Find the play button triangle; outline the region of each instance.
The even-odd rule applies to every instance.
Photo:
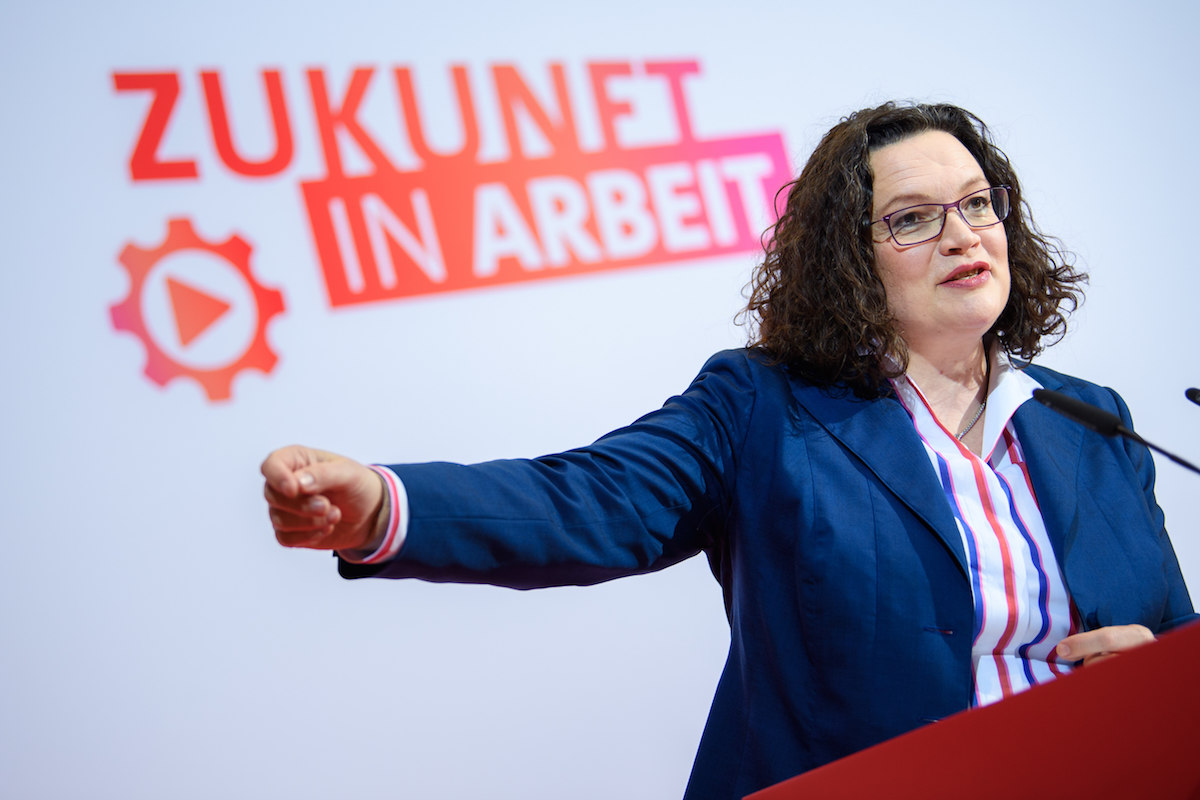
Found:
[[[173,278],[167,276],[166,281],[169,296],[181,344],[186,347],[220,318],[231,309],[231,304]]]

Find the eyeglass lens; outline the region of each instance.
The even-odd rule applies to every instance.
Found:
[[[890,232],[897,242],[902,245],[922,243],[940,235],[944,227],[946,214],[950,208],[956,208],[965,222],[972,228],[984,228],[997,224],[1006,218],[1009,210],[1007,187],[991,187],[973,193],[952,204],[925,204],[902,209],[888,216],[886,220]]]

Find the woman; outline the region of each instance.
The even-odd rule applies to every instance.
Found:
[[[1045,338],[1061,334],[1082,278],[1031,224],[1015,174],[978,119],[955,106],[886,106],[852,114],[827,134],[794,184],[754,282],[748,312],[758,329],[751,348],[716,355],[682,396],[587,448],[531,461],[410,465],[372,470],[335,455],[296,446],[275,452],[262,465],[274,528],[281,544],[340,550],[342,575],[422,578],[524,587],[587,583],[658,569],[704,550],[724,591],[732,645],[688,787],[687,797],[735,798],[962,709],[995,700],[1146,640],[1195,616],[1153,494],[1153,467],[1146,451],[1087,432],[1027,399],[1038,385],[1075,396],[1129,418],[1123,402],[1109,390],[1011,359],[1034,357]]]

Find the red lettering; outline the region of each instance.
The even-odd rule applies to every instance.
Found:
[[[632,71],[630,62],[601,62],[587,64],[599,119],[607,148],[614,148],[618,146],[614,122],[617,117],[632,115],[632,105],[626,101],[612,101],[607,90],[607,79],[613,76],[629,76]]]
[[[411,66],[359,67],[344,71],[333,88],[324,67],[305,70],[325,175],[300,182],[330,305],[335,307],[665,262],[757,249],[760,232],[772,216],[772,192],[790,178],[782,137],[777,134],[696,140],[686,100],[685,82],[700,69],[696,60],[649,61],[601,61],[584,64],[595,104],[597,130],[585,129],[585,153],[563,64],[551,62],[535,82],[511,64],[488,64],[487,86],[472,84],[466,65],[451,65],[447,82],[455,97],[439,98],[450,117],[457,110],[460,135],[434,149]],[[246,110],[267,134],[235,142],[233,131],[229,76],[215,69],[198,72],[210,130],[216,159],[239,177],[277,176],[294,164],[297,146],[280,69],[261,69],[263,108]],[[115,92],[151,92],[144,119],[128,160],[133,181],[198,178],[200,153],[189,159],[164,157],[161,150],[180,95],[180,72],[112,73]],[[394,143],[371,130],[376,101],[389,100],[404,132]],[[390,70],[396,94],[366,100],[376,70]],[[664,100],[676,122],[678,141],[661,135]],[[508,147],[485,139],[483,129],[507,136]],[[474,102],[480,89],[496,93],[482,106]],[[393,155],[382,148],[395,143]]]
[[[260,161],[251,161],[244,158],[237,152],[233,144],[227,109],[218,73],[214,71],[204,71],[200,73],[215,147],[223,163],[236,173],[248,177],[262,177],[277,174],[287,168],[293,158],[293,138],[283,93],[281,76],[279,70],[263,70],[262,74],[274,129],[275,147],[273,154]]]
[[[177,73],[113,73],[115,91],[150,91],[155,93],[129,161],[130,173],[133,180],[195,179],[199,176],[195,160],[159,161],[158,150],[179,94],[179,79]]]
[[[711,239],[698,194],[687,190],[696,185],[693,166],[685,161],[651,166],[646,171],[646,179],[658,218],[664,245],[670,252],[682,252],[690,250],[701,250],[711,246]]]
[[[394,74],[401,105],[411,144],[418,157],[427,163],[434,158],[453,158],[470,156],[477,152],[479,143],[479,128],[465,66],[455,65],[451,69],[456,91],[456,96],[463,133],[463,144],[455,154],[435,154],[429,145],[421,124],[410,68],[402,67],[394,68]]]
[[[598,263],[604,258],[601,248],[587,226],[590,217],[589,200],[578,182],[566,176],[551,175],[529,179],[527,186],[533,218],[549,264],[555,267],[567,266],[574,260],[584,264]]]
[[[354,69],[350,84],[337,111],[331,107],[323,69],[311,69],[307,72],[316,120],[328,173],[332,177],[345,177],[345,173],[336,136],[338,125],[347,132],[378,170],[396,171],[390,160],[356,119],[359,108],[374,72],[373,68],[366,67]]]
[[[574,120],[568,94],[564,70],[561,63],[552,63],[550,67],[560,120],[557,124],[551,120],[549,113],[538,101],[512,65],[493,65],[492,70],[499,104],[512,158],[532,156],[519,134],[516,116],[517,104],[521,106],[529,119],[546,139],[550,149],[550,155],[559,156],[579,150]]]
[[[577,274],[758,249],[761,216],[769,214],[771,193],[791,177],[781,136],[769,135],[697,142],[686,148],[673,145],[569,155],[564,159],[529,159],[473,165],[468,170],[456,159],[434,159],[418,173],[387,174],[303,182],[302,187],[331,305],[335,307],[540,279],[564,273]]]
[[[475,192],[475,221],[473,233],[475,252],[473,263],[474,277],[488,278],[498,275],[502,262],[512,262],[526,270],[537,270],[543,267],[544,261],[536,238],[508,188],[499,182],[477,185]]]
[[[634,172],[624,169],[610,169],[590,173],[586,178],[596,218],[597,225],[606,254],[613,260],[631,259],[643,256],[650,252],[658,242],[658,232],[654,217],[648,208],[646,191],[642,178]]]
[[[649,62],[645,63],[645,69],[648,74],[655,74],[664,76],[668,82],[679,128],[680,142],[685,143],[694,141],[692,129],[682,85],[683,76],[688,74],[699,73],[699,65],[696,60],[689,61],[675,61]]]

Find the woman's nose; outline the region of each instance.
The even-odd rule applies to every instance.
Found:
[[[945,252],[955,252],[968,250],[981,240],[979,232],[968,225],[959,210],[947,210],[946,218],[939,242],[939,248]]]

